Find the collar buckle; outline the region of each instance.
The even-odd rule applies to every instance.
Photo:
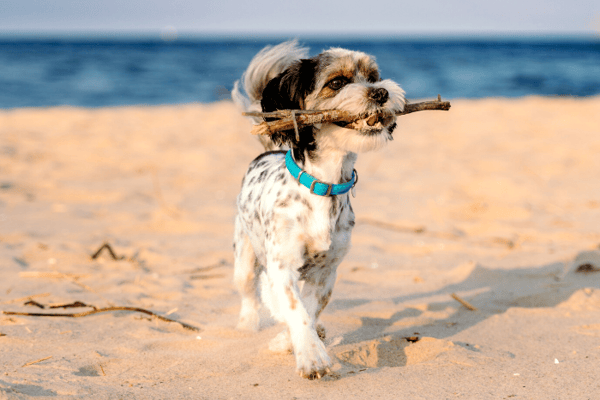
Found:
[[[330,196],[333,186],[332,184],[328,184],[326,183],[315,179],[310,186],[310,193],[313,194],[319,194],[314,192],[316,184],[319,183],[325,185],[327,185],[327,190],[325,194],[322,196]]]

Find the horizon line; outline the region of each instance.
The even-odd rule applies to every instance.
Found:
[[[582,31],[534,31],[530,30],[484,31],[457,30],[449,31],[408,31],[386,32],[379,31],[363,32],[326,31],[320,32],[289,32],[213,31],[190,31],[164,30],[40,30],[4,31],[0,29],[0,39],[76,39],[80,40],[125,39],[174,41],[197,40],[237,40],[244,41],[253,40],[292,39],[317,40],[330,39],[361,40],[384,39],[393,40],[426,39],[510,39],[547,39],[554,40],[575,39],[600,40],[600,32]]]

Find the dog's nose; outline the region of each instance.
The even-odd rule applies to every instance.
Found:
[[[386,89],[382,88],[376,88],[371,90],[370,94],[370,98],[377,103],[377,104],[382,105],[389,99],[389,93]]]

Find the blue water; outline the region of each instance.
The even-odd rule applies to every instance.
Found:
[[[253,55],[267,44],[277,44],[279,40],[255,39],[190,39],[167,42],[159,40],[131,40],[124,38],[113,40],[90,39],[86,40],[29,40],[0,38],[0,108],[35,107],[66,105],[92,107],[146,104],[173,104],[195,102],[208,103],[228,98],[234,81],[240,77]],[[470,38],[443,39],[427,38],[354,40],[346,39],[319,39],[301,40],[302,44],[310,46],[312,55],[332,46],[339,46],[366,52],[376,57],[384,77],[397,81],[405,90],[408,98],[431,98],[441,93],[444,98],[518,97],[527,95],[560,96],[591,96],[600,94],[600,38]]]

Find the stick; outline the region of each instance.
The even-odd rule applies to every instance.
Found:
[[[91,259],[94,260],[99,256],[102,251],[102,250],[106,248],[110,255],[112,259],[117,261],[125,258],[125,256],[117,256],[113,249],[112,248],[109,243],[105,242],[92,256],[91,254]]]
[[[167,322],[176,322],[186,329],[194,331],[200,331],[200,329],[185,323],[167,318],[154,313],[154,312],[135,307],[108,307],[106,308],[101,308],[79,313],[31,313],[21,312],[3,311],[3,314],[8,315],[30,316],[39,317],[69,317],[74,318],[83,317],[103,312],[120,311],[130,311],[143,313]]]
[[[46,307],[40,303],[39,303],[34,300],[30,300],[26,302],[25,301],[24,305],[35,306],[39,308],[43,309]]]
[[[189,277],[189,279],[194,280],[203,280],[219,278],[224,278],[228,275],[224,274],[210,274],[206,275],[193,275]]]
[[[422,226],[403,226],[399,224],[376,220],[368,217],[361,218],[357,218],[356,222],[370,225],[384,229],[400,232],[407,232],[411,233],[420,234],[426,232],[426,227]]]
[[[87,277],[87,274],[79,274],[63,273],[55,271],[23,271],[19,273],[19,277],[26,278],[67,278],[76,280],[80,278]]]
[[[468,309],[472,311],[478,311],[478,309],[474,306],[465,300],[459,297],[456,293],[452,293],[451,296],[454,299],[460,303]]]
[[[320,123],[335,122],[353,123],[359,120],[367,118],[373,115],[381,114],[382,117],[388,117],[393,116],[388,112],[354,114],[341,110],[282,110],[268,113],[256,112],[246,112],[242,115],[249,116],[269,118],[279,118],[279,121],[263,122],[254,126],[251,132],[256,135],[269,135],[273,133],[294,128],[294,125],[303,126],[312,125]],[[399,116],[404,115],[419,111],[430,110],[449,110],[451,106],[449,101],[441,101],[441,97],[439,94],[437,100],[411,104],[406,104],[403,112],[394,115]],[[295,118],[291,115],[293,111]]]
[[[600,271],[600,268],[597,267],[592,264],[588,263],[584,263],[586,264],[579,265],[575,271],[577,273],[583,273],[596,272]]]
[[[74,301],[76,302],[64,304],[60,304],[48,305],[48,308],[52,309],[61,308],[74,308],[89,307],[95,309],[96,309],[96,307],[92,305],[88,305],[84,303],[79,301]]]
[[[23,365],[22,366],[22,367],[26,367],[43,361],[47,360],[53,357],[54,356],[49,356],[47,357],[33,361],[27,363]]]

